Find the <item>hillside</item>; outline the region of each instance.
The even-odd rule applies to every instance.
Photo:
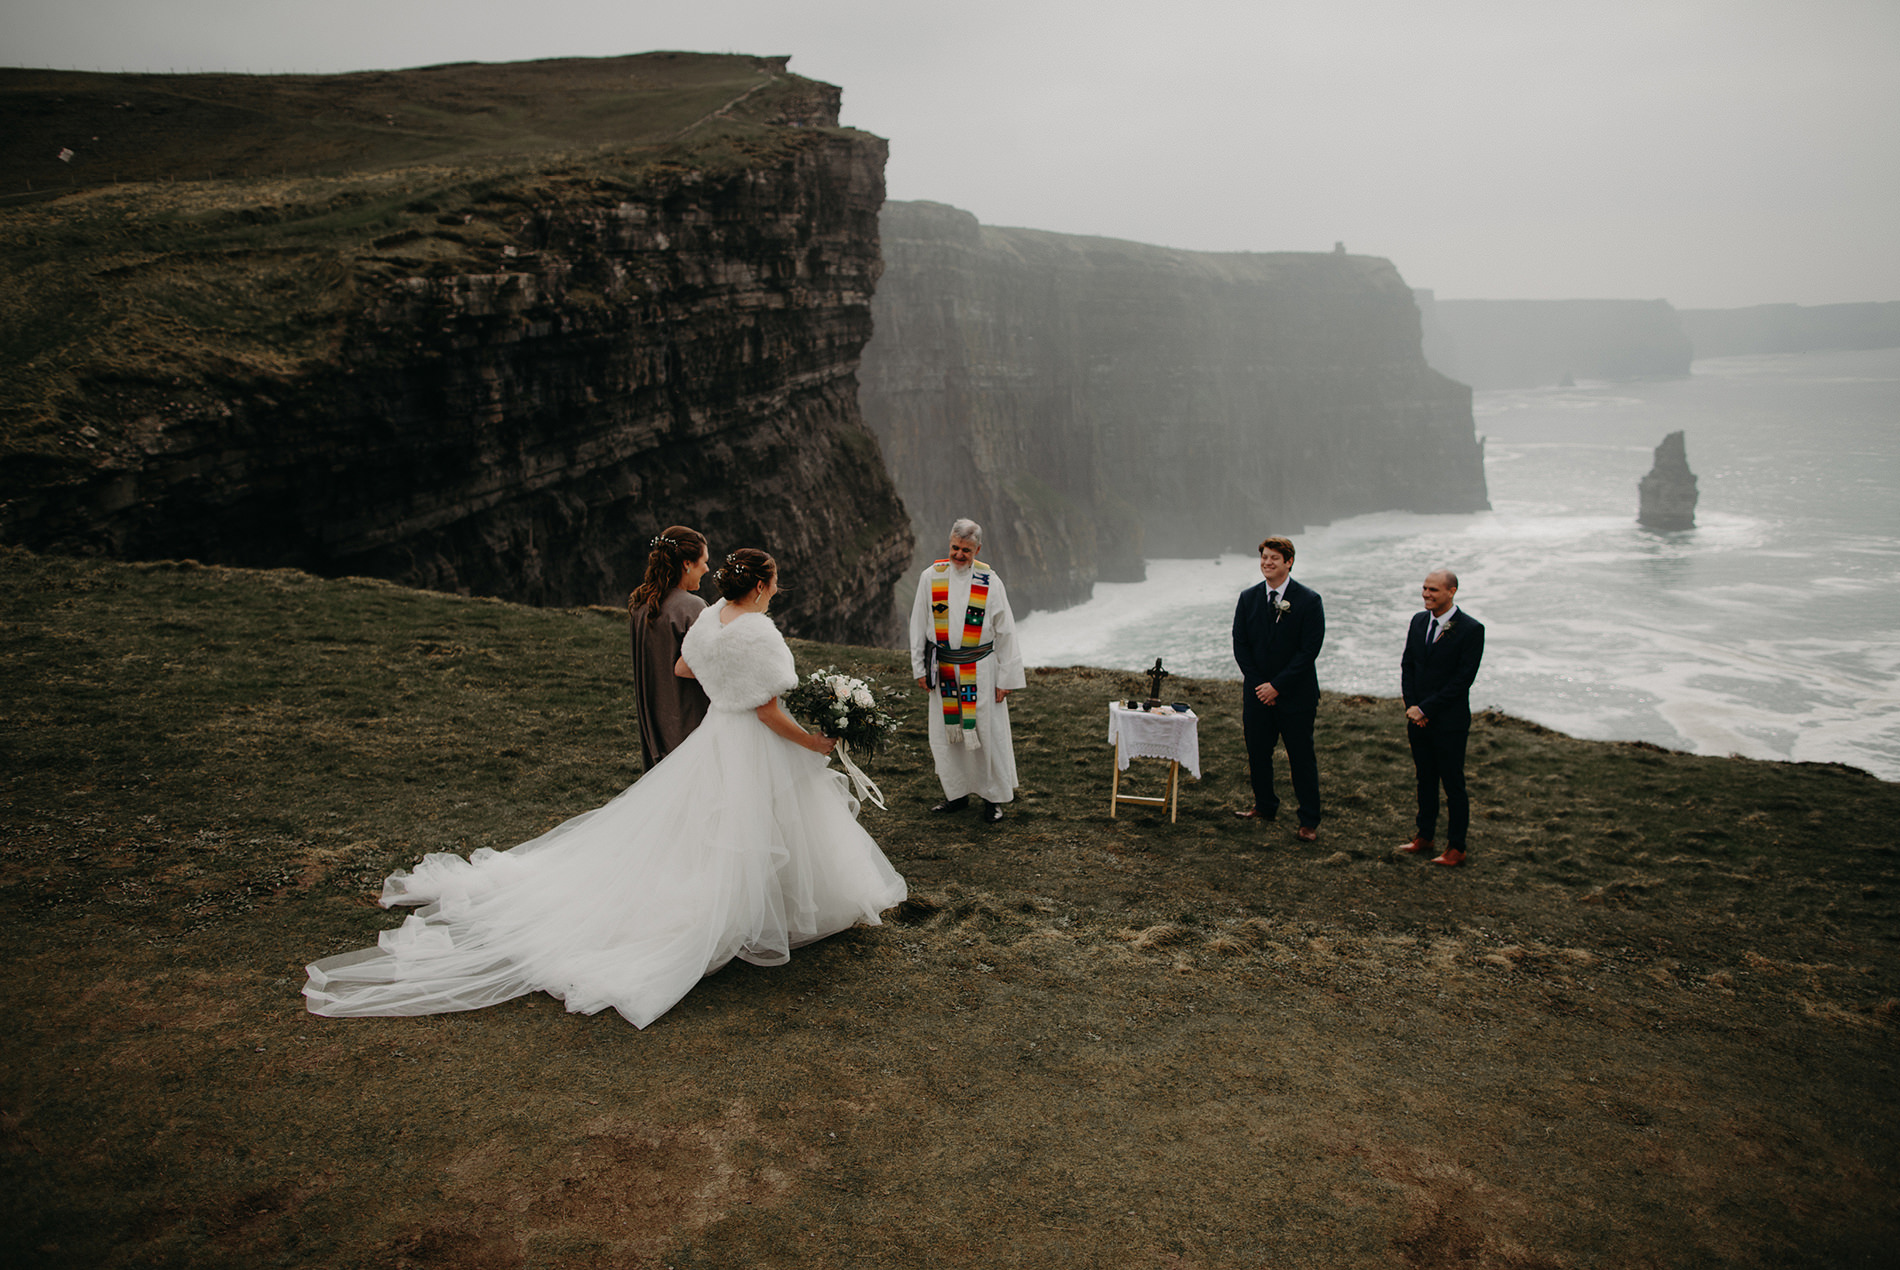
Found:
[[[278,178],[341,178],[420,165],[533,162],[591,151],[656,154],[676,145],[694,124],[718,123],[714,136],[773,119],[816,119],[837,104],[837,89],[785,73],[789,59],[662,52],[635,56],[493,64],[470,63],[338,75],[112,74],[0,68],[0,112],[11,125],[0,133],[0,197],[69,192],[102,186]]]
[[[802,633],[877,642],[892,632],[883,594],[911,556],[908,522],[858,412],[855,374],[876,279],[884,142],[837,125],[839,89],[787,73],[784,59],[662,53],[499,66],[461,65],[348,76],[104,76],[0,72],[6,158],[23,183],[66,177],[48,198],[17,192],[0,216],[0,540],[44,551],[282,566],[549,604],[613,602],[636,583],[647,538],[673,520],[692,522],[722,547],[763,544],[814,580],[787,610]]]
[[[1899,1234],[1900,1124],[1892,1077],[1900,960],[1894,845],[1900,788],[1845,768],[1713,759],[1564,737],[1504,715],[1480,717],[1471,744],[1476,825],[1469,868],[1432,870],[1391,852],[1407,831],[1410,771],[1396,702],[1328,696],[1317,733],[1329,812],[1317,848],[1234,819],[1247,782],[1231,683],[1171,680],[1201,711],[1204,780],[1185,789],[1179,824],[1140,810],[1109,818],[1102,704],[1135,682],[1120,670],[1037,671],[1014,703],[1022,795],[994,830],[925,813],[938,794],[916,721],[873,769],[891,805],[863,816],[913,890],[889,921],[801,949],[783,969],[728,965],[645,1032],[535,996],[472,1014],[413,1019],[315,1020],[296,996],[306,961],[367,943],[396,919],[370,902],[382,875],[427,851],[506,847],[612,795],[637,775],[623,612],[535,608],[299,573],[0,553],[0,938],[5,954],[0,1211],[21,1265],[766,1266],[1164,1265],[1822,1267],[1879,1264]],[[800,671],[832,663],[902,683],[901,653],[798,642]]]

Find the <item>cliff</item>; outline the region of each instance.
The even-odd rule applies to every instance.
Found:
[[[1690,470],[1686,457],[1685,432],[1677,431],[1668,434],[1655,450],[1652,470],[1639,481],[1639,523],[1648,528],[1661,531],[1680,531],[1694,528],[1694,512],[1698,499],[1697,479]]]
[[[862,406],[912,518],[920,564],[940,555],[950,520],[966,514],[987,527],[985,558],[998,565],[1018,610],[1064,607],[1087,598],[1094,581],[1139,579],[1145,558],[1253,551],[1263,535],[1377,510],[1466,511],[1487,507],[1480,443],[1473,434],[1469,390],[1430,370],[1420,357],[1418,314],[1407,287],[1389,261],[1342,254],[1222,254],[1187,252],[1122,241],[980,225],[970,214],[938,203],[888,203],[880,219],[886,270],[873,303],[875,330],[860,372]]]
[[[1693,351],[1675,310],[1666,301],[1602,300],[1438,300],[1427,290],[1417,295],[1424,324],[1423,348],[1432,367],[1477,389],[1553,386],[1577,379],[1621,380],[1641,377],[1687,375]]]
[[[0,75],[8,116],[32,121],[34,146],[64,134],[100,135],[58,197],[0,211],[0,539],[43,551],[303,568],[546,604],[619,603],[638,579],[650,535],[673,520],[703,528],[718,550],[758,544],[778,555],[791,588],[778,606],[788,630],[809,637],[876,644],[894,636],[888,592],[913,553],[908,521],[857,408],[855,368],[869,331],[885,143],[837,125],[838,89],[786,74],[784,59],[656,55],[324,77]],[[213,180],[164,180],[189,157]]]
[[[1680,315],[1697,357],[1867,349],[1900,346],[1900,302],[1808,306],[1774,304],[1732,309],[1681,310]]]

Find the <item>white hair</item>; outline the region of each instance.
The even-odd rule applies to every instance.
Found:
[[[983,532],[981,526],[968,518],[955,520],[951,526],[949,536],[953,539],[969,541],[979,547],[983,545]]]

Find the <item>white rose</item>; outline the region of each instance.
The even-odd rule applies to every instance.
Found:
[[[851,697],[852,702],[861,708],[870,709],[874,708],[875,704],[874,698],[866,688],[861,686],[853,690]]]
[[[851,690],[850,684],[841,676],[832,680],[830,685],[834,694],[839,701],[844,701],[850,698]]]

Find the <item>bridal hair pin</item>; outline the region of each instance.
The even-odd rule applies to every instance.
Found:
[[[657,535],[650,540],[649,546],[656,549],[662,545],[675,546],[679,545],[676,539],[662,535]]]

